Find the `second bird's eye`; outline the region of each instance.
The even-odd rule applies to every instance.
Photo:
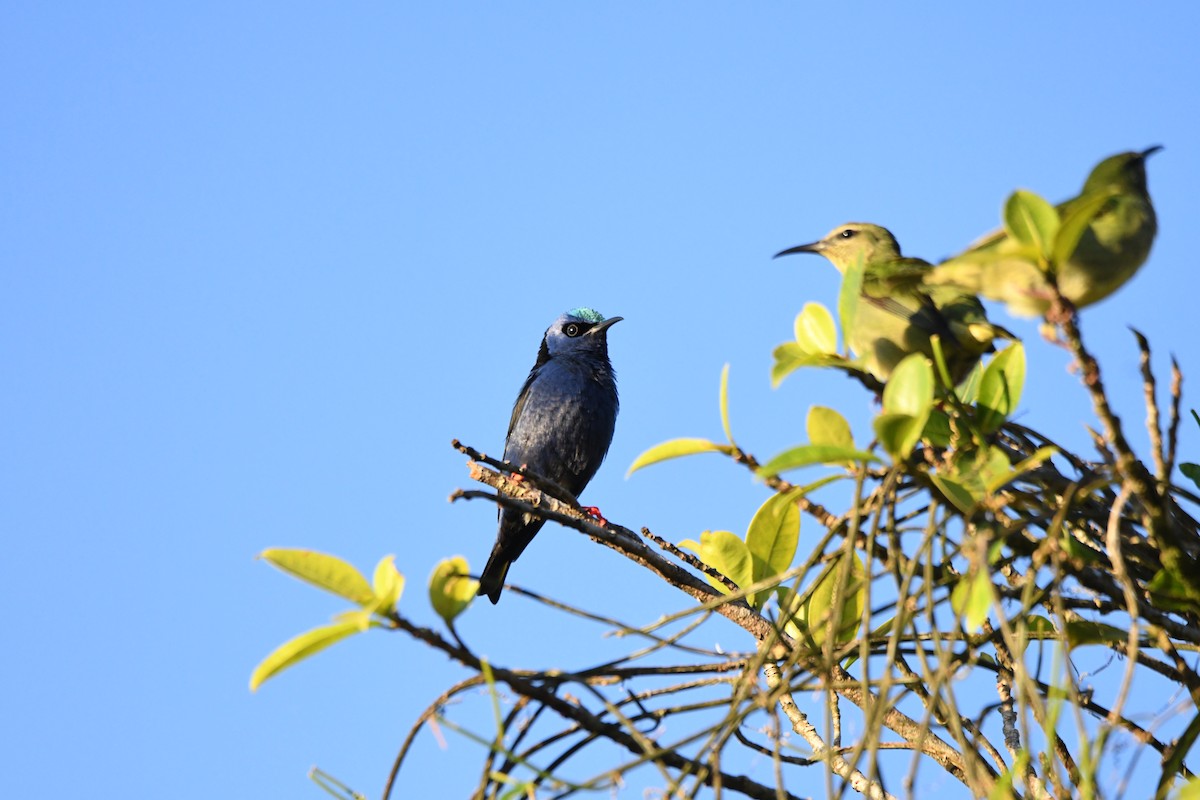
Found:
[[[840,233],[840,237],[844,239],[848,239],[853,237],[856,235],[857,231],[853,229],[845,229]]]
[[[563,332],[569,337],[573,338],[579,336],[582,332],[582,327],[575,323],[569,323],[563,327]]]

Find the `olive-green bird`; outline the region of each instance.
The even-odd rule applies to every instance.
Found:
[[[1148,192],[1145,159],[1162,148],[1156,145],[1140,152],[1126,152],[1107,157],[1093,168],[1078,196],[1056,206],[1061,220],[1085,206],[1098,204],[1095,215],[1067,260],[1057,266],[1056,281],[1062,295],[1078,309],[1106,298],[1130,279],[1147,259],[1157,231],[1156,215]],[[1005,258],[1018,247],[1002,230],[974,242],[965,252],[936,266],[926,277],[926,286],[950,285],[1005,303],[1012,314],[1023,316],[1044,316],[1053,304],[1053,293],[1043,273],[1033,263],[1017,257]]]
[[[921,259],[903,257],[896,239],[886,228],[868,223],[851,222],[838,226],[821,240],[783,250],[776,257],[794,253],[817,253],[826,257],[842,274],[861,259],[863,263],[863,282],[860,301],[852,328],[848,333],[848,344],[857,356],[864,360],[867,371],[884,382],[904,356],[918,351],[932,358],[931,335],[938,334],[951,379],[956,383],[964,378],[984,353],[992,351],[995,338],[1016,339],[1009,331],[988,322],[979,299],[954,287],[925,287],[921,284],[933,265]]]

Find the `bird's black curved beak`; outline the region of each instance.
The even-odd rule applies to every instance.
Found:
[[[586,334],[588,336],[593,336],[601,334],[614,324],[623,320],[624,317],[616,316],[603,320],[602,322],[598,323],[588,330]]]
[[[1140,155],[1143,160],[1153,154],[1165,148],[1161,145],[1154,145],[1141,152]]]
[[[798,253],[820,253],[824,248],[824,242],[818,241],[792,247],[781,251],[775,254],[772,258],[777,258],[781,256]]]

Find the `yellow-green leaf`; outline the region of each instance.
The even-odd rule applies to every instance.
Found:
[[[822,446],[832,446],[853,450],[854,446],[851,429],[847,420],[839,413],[833,409],[821,406],[811,406],[806,421],[807,433],[811,444]]]
[[[912,450],[918,441],[923,428],[921,420],[907,414],[891,413],[884,413],[877,416],[872,424],[879,442],[892,458],[898,461],[903,460]]]
[[[1022,394],[1025,377],[1026,363],[1024,348],[1020,342],[1014,342],[990,361],[981,378],[977,404],[979,425],[985,433],[992,433],[1001,426],[1017,408]]]
[[[631,465],[627,473],[626,478],[637,470],[650,465],[671,459],[706,452],[718,452],[728,454],[733,453],[733,448],[728,445],[721,445],[702,438],[678,438],[660,444],[650,448],[637,457]]]
[[[953,479],[941,474],[936,473],[930,476],[932,480],[942,494],[963,514],[970,514],[975,507],[978,500],[965,485]]]
[[[1012,769],[1004,769],[1000,773],[988,795],[987,800],[1010,800],[1013,796],[1014,775],[1024,775],[1029,761],[1027,750],[1020,750],[1017,755]]]
[[[250,688],[253,692],[268,679],[285,669],[345,638],[359,632],[362,628],[357,620],[346,620],[311,630],[297,636],[281,645],[259,663],[253,672],[250,681]]]
[[[989,493],[993,493],[1022,475],[1038,467],[1057,453],[1058,449],[1053,446],[1043,446],[1028,457],[1010,469],[999,470],[992,473],[986,482],[985,487]],[[1006,468],[1009,463],[1006,456],[997,447],[989,449],[999,453]],[[999,460],[993,452],[992,462],[998,464]]]
[[[1128,640],[1128,631],[1111,625],[1083,620],[1067,621],[1066,627],[1067,639],[1070,647],[1073,648],[1084,645],[1097,644],[1125,644]]]
[[[738,536],[728,531],[718,530],[701,532],[700,541],[685,540],[679,543],[680,547],[689,549],[696,553],[703,562],[727,577],[740,588],[748,587],[753,581],[753,571],[751,554],[745,543]],[[706,574],[705,579],[721,592],[728,594],[730,590],[720,581]]]
[[[758,473],[765,477],[770,477],[792,469],[815,464],[841,464],[845,462],[874,462],[880,460],[870,452],[855,449],[825,445],[802,445],[780,453],[759,468]]]
[[[987,617],[992,605],[995,589],[991,581],[990,575],[986,570],[978,569],[954,586],[950,599],[952,609],[962,618],[965,628],[970,632],[978,631]]]
[[[1043,616],[1030,614],[1024,618],[1025,627],[1029,635],[1043,637],[1054,637],[1058,635],[1058,632],[1052,621]]]
[[[1012,479],[1016,473],[1011,467],[1005,451],[995,446],[990,446],[974,452],[969,450],[958,453],[947,463],[939,467],[938,473],[932,476],[935,484],[959,510],[968,513],[980,502]]]
[[[885,386],[882,401],[883,410],[874,422],[874,428],[879,442],[894,460],[902,460],[908,456],[919,440],[932,408],[934,393],[934,384],[932,368],[927,358],[918,352],[905,357],[895,368]]]
[[[837,332],[833,317],[829,310],[819,303],[811,302],[805,304],[795,322],[796,343],[807,353],[836,355],[838,351],[837,344]]]
[[[884,390],[882,401],[884,411],[890,413],[901,413],[924,419],[928,414],[931,407],[934,394],[932,369],[927,358],[919,353],[911,353],[898,363],[890,375]]]
[[[1188,585],[1169,569],[1165,567],[1158,570],[1147,585],[1147,590],[1153,599],[1155,608],[1188,613],[1195,613],[1200,607],[1190,596],[1190,589]]]
[[[302,580],[361,605],[368,606],[375,602],[375,594],[367,580],[354,566],[336,556],[309,550],[272,548],[264,551],[259,555],[270,564]]]
[[[379,624],[373,620],[373,610],[369,608],[360,608],[339,613],[334,616],[335,623],[355,624],[359,631],[366,631],[374,624]]]
[[[773,494],[762,504],[753,517],[747,530],[746,545],[752,557],[752,577],[754,582],[773,577],[784,572],[790,567],[797,548],[801,522],[794,491]],[[767,600],[765,596],[755,598],[751,605],[757,607]]]
[[[897,618],[893,616],[881,623],[870,632],[870,639],[876,640],[888,634],[896,623]],[[842,665],[844,669],[848,670],[858,659],[858,652],[856,652],[846,660]]]
[[[921,439],[925,440],[938,447],[950,447],[954,433],[950,424],[950,419],[947,413],[935,408],[930,415],[921,434]]]
[[[373,589],[376,600],[374,609],[377,613],[386,614],[394,611],[404,588],[404,577],[395,567],[395,555],[388,555],[378,562],[373,577]]]
[[[855,362],[849,361],[836,354],[816,354],[807,352],[797,342],[787,342],[775,348],[773,352],[773,362],[771,370],[771,380],[773,388],[777,388],[787,375],[799,368],[813,366],[819,367],[830,366],[848,367],[853,366]]]
[[[1177,800],[1200,800],[1200,777],[1194,777],[1187,780],[1181,787],[1177,796]]]
[[[734,440],[732,435],[728,409],[728,379],[730,366],[727,362],[722,369],[719,393],[719,407],[722,426],[728,442],[731,446],[735,446]]]
[[[431,575],[429,582],[429,594],[431,603],[435,611],[449,624],[470,605],[475,596],[479,586],[478,581],[468,578],[469,570],[467,560],[461,555],[439,561]]]
[[[850,573],[846,578],[844,586],[840,583],[841,559],[845,558],[845,553],[840,554],[818,581],[804,602],[797,602],[803,591],[792,594],[790,603],[787,599],[789,592],[781,587],[778,591],[783,618],[787,621],[785,631],[795,638],[817,648],[823,645],[831,628],[831,619],[835,613],[837,620],[835,642],[841,644],[853,639],[858,629],[863,611],[866,568],[858,553],[851,551]]]
[[[1037,615],[1028,615],[1023,620],[1026,633],[1026,640],[1025,644],[1026,650],[1031,642],[1049,639],[1057,639],[1059,635],[1053,623],[1045,617]]]
[[[956,393],[959,399],[963,404],[968,405],[975,403],[978,395],[979,384],[982,377],[983,369],[982,362],[977,361],[967,376],[959,385],[956,389]]]

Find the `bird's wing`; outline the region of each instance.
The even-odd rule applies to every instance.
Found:
[[[931,334],[938,334],[946,341],[956,341],[951,326],[933,299],[922,288],[924,279],[932,267],[929,263],[917,258],[899,258],[880,264],[870,264],[865,271],[862,294],[863,300],[881,310],[905,320],[910,324]]]
[[[913,308],[892,297],[879,297],[863,294],[862,300],[877,308],[904,320],[909,324],[930,334],[938,334],[944,340],[952,342],[957,341],[949,323],[938,307],[928,295],[921,293],[914,293],[913,297],[919,304],[917,308]]]
[[[524,408],[531,386],[536,379],[541,369],[551,358],[545,339],[543,338],[535,363],[525,381],[514,404],[506,436],[506,442],[511,435]]]
[[[911,297],[921,293],[924,286],[924,280],[932,268],[930,263],[918,258],[898,258],[882,263],[869,264],[864,271],[863,287],[865,292],[878,297],[888,296]]]
[[[506,434],[506,442],[510,438],[519,418],[522,413],[529,394],[529,390],[537,375],[537,370],[535,367],[530,373],[523,385],[516,401],[513,407],[509,425]]]

